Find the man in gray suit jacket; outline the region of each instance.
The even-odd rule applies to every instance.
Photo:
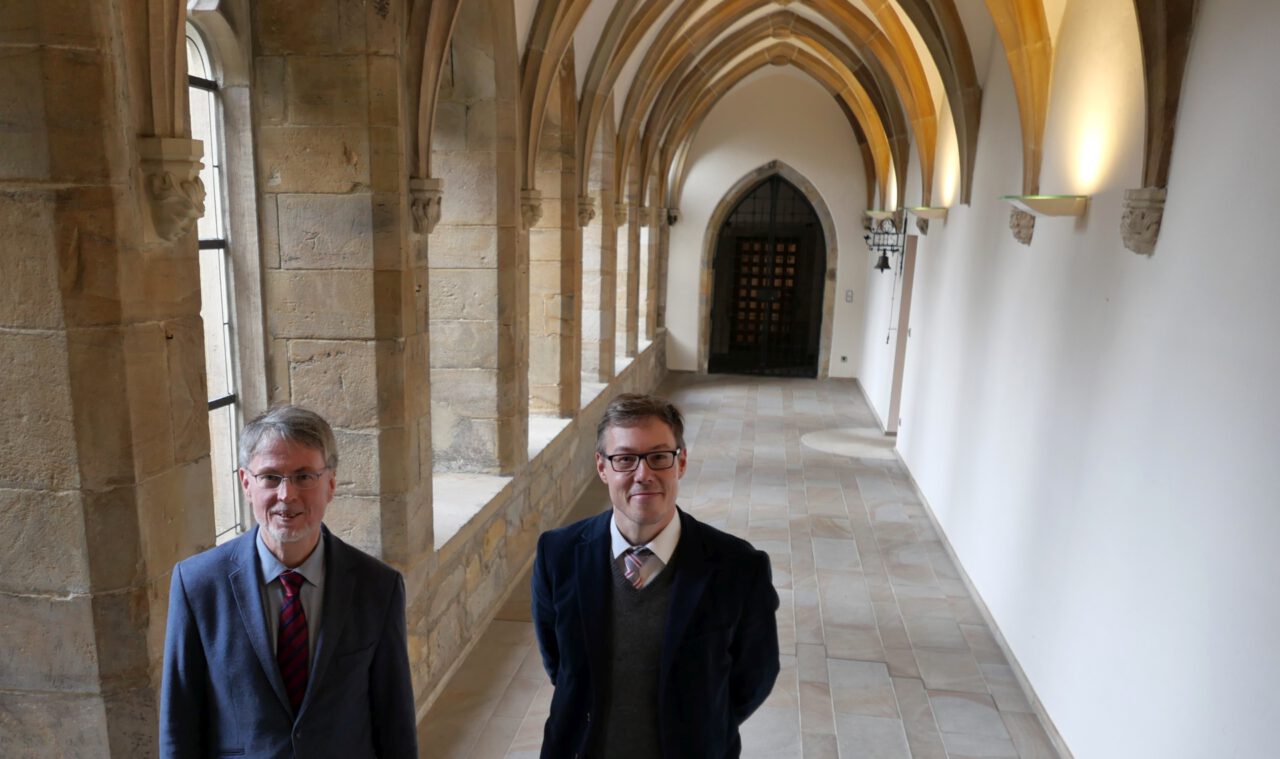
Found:
[[[331,428],[318,414],[298,407],[280,405],[248,424],[240,436],[240,480],[259,526],[238,538],[179,563],[173,571],[165,646],[160,721],[162,758],[221,756],[268,757],[416,757],[416,721],[406,644],[404,583],[398,572],[339,539],[321,524],[336,489],[337,449]]]

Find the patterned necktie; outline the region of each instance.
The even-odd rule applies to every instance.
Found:
[[[279,617],[277,644],[277,661],[288,697],[295,713],[299,708],[307,687],[309,654],[307,621],[304,612],[300,591],[304,578],[300,573],[289,570],[279,575],[284,591],[284,597]]]
[[[637,589],[641,589],[646,582],[641,570],[648,558],[654,554],[648,547],[627,548],[623,553],[624,569],[624,577]]]

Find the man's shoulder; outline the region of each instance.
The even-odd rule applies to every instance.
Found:
[[[540,547],[553,550],[571,545],[581,539],[607,527],[612,511],[607,510],[600,513],[566,525],[543,532],[539,540]]]
[[[334,559],[343,561],[350,570],[366,577],[382,580],[391,580],[402,576],[398,570],[359,548],[341,539],[326,527],[325,531],[327,537],[326,550],[333,552]]]
[[[199,577],[215,573],[223,573],[233,568],[239,563],[238,558],[246,548],[245,543],[254,541],[255,532],[252,530],[225,542],[179,561],[175,569],[181,571],[184,577]]]

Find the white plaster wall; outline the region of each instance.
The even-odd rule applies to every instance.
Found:
[[[865,276],[869,254],[863,241],[860,217],[867,203],[862,160],[846,119],[830,95],[811,79],[792,68],[769,68],[737,85],[709,113],[691,146],[684,194],[679,203],[682,219],[671,228],[667,307],[668,365],[672,370],[696,370],[700,266],[709,218],[730,188],[744,176],[771,160],[782,160],[810,180],[826,202],[836,225],[838,257],[830,371],[832,376],[850,377],[857,375],[863,329],[862,320]],[[845,290],[854,290],[853,302],[845,303]]]
[[[1153,258],[1124,250],[1118,230],[1123,190],[1141,184],[1142,77],[1132,5],[1105,0],[1072,0],[1062,11],[1041,191],[1093,193],[1086,220],[1039,220],[1031,247],[1016,245],[1007,229],[1008,207],[996,197],[1017,191],[1021,158],[1015,99],[1003,54],[990,55],[972,207],[953,207],[949,221],[922,240],[898,448],[1052,719],[1078,759],[1263,757],[1276,755],[1274,727],[1280,720],[1275,684],[1280,680],[1280,560],[1276,462],[1280,454],[1280,409],[1274,394],[1280,370],[1280,258],[1275,253],[1275,209],[1280,206],[1280,152],[1273,138],[1280,100],[1261,80],[1280,63],[1272,32],[1280,26],[1280,4],[1263,0],[1201,4],[1182,100],[1164,226]]]

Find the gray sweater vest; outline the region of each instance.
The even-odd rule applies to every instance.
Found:
[[[676,568],[670,564],[643,589],[637,590],[626,580],[616,561],[613,565],[612,599],[609,641],[609,670],[604,689],[605,702],[601,722],[594,734],[591,756],[606,759],[657,759],[662,756],[658,728],[658,691],[662,641],[669,607],[670,589]]]

